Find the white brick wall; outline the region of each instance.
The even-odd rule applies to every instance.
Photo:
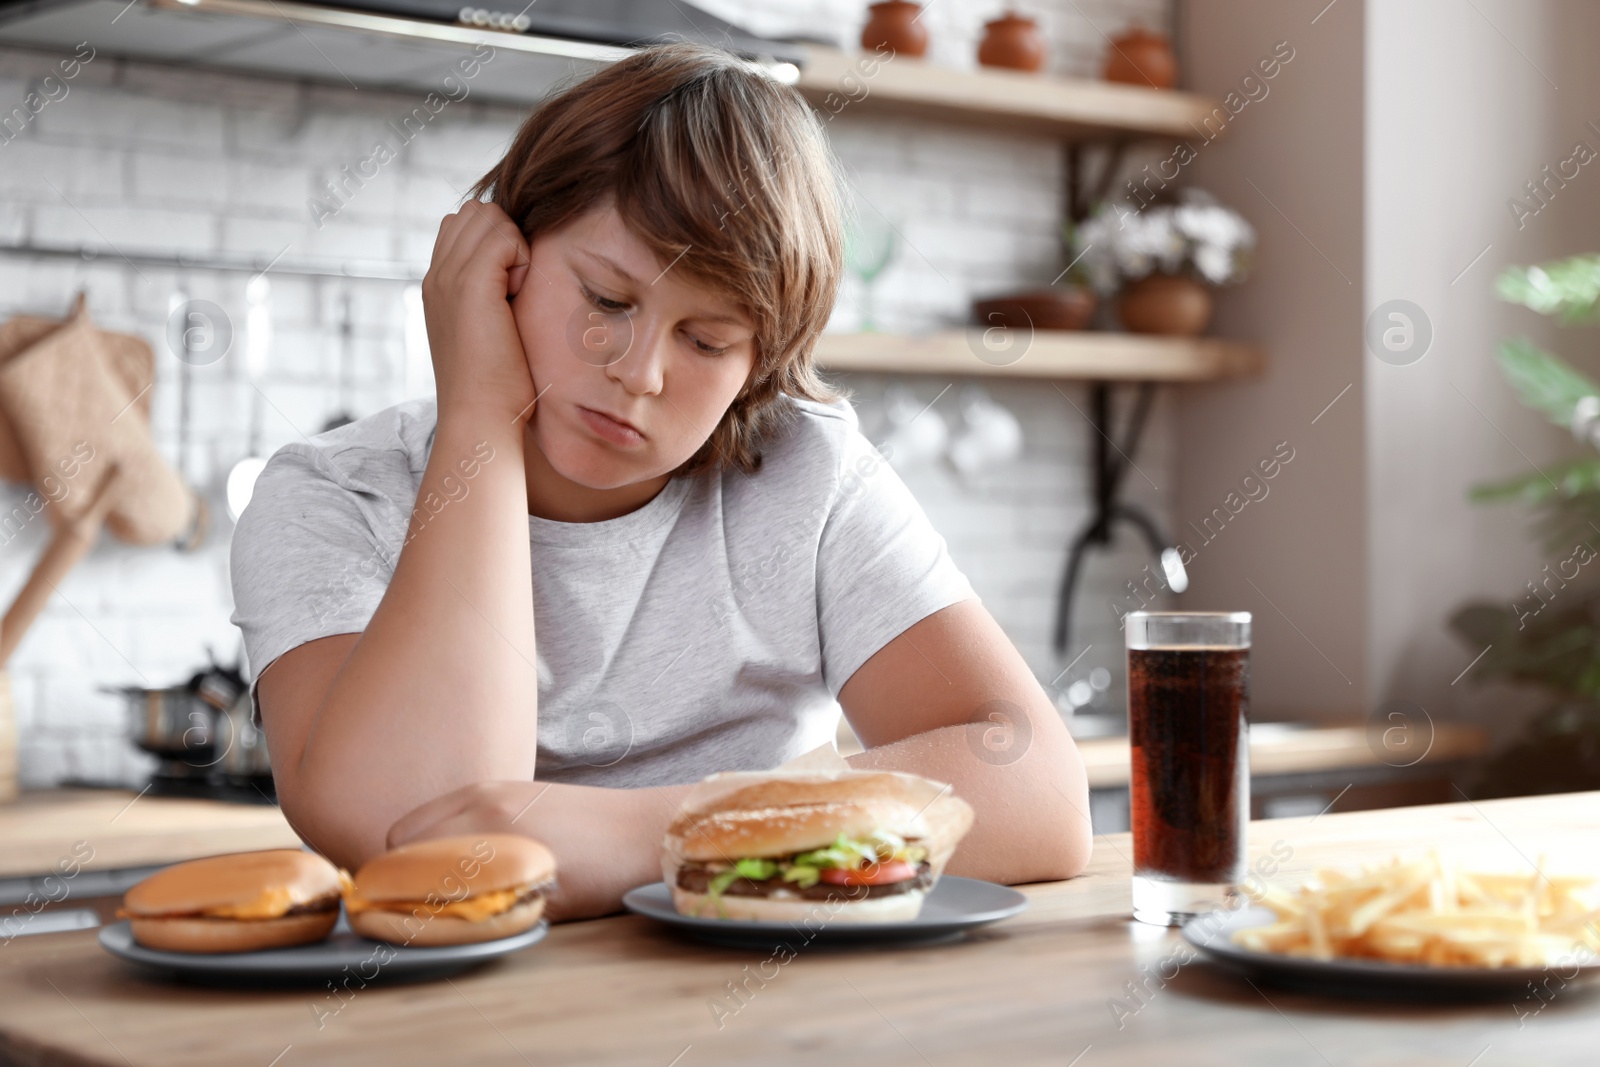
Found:
[[[411,97],[131,63],[103,56],[83,67],[67,98],[48,104],[24,136],[0,147],[0,240],[271,257],[397,260],[423,271],[440,218],[504,148],[522,111],[469,100],[452,105],[319,230],[306,206],[322,181],[367,154],[386,122],[414,106]],[[203,661],[207,645],[226,661],[237,651],[227,573],[225,515],[216,534],[197,555],[104,542],[66,581],[11,663],[25,784],[39,787],[69,777],[138,779],[151,765],[122,740],[121,703],[100,685],[180,683]],[[961,322],[972,295],[1050,280],[1058,268],[1062,159],[1057,146],[1030,138],[846,113],[829,125],[836,150],[858,195],[896,219],[908,242],[878,284],[878,317],[886,328],[913,330]],[[1066,544],[1084,519],[1089,486],[1085,388],[1079,383],[994,382],[988,390],[1024,421],[1026,455],[967,486],[946,466],[907,470],[905,476],[989,607],[1047,683],[1063,668],[1047,645]],[[176,286],[228,309],[237,329],[233,351],[214,365],[191,368],[187,474],[221,509],[220,481],[246,450],[251,396],[243,368],[244,276],[130,267],[109,254],[90,264],[0,256],[0,313],[61,314],[80,285],[100,323],[146,336],[158,350],[153,433],[168,458],[178,462],[180,364],[164,346],[168,300]],[[318,429],[337,409],[340,294],[352,293],[354,412],[367,414],[406,396],[401,283],[277,278],[272,278],[273,343],[261,422],[263,454]],[[1092,76],[1100,62],[1104,40],[1135,20],[1166,27],[1167,0],[1042,0],[1025,6],[1051,34],[1057,71]],[[1120,638],[1107,604],[1148,559],[1126,533],[1115,556],[1095,558],[1085,576],[1072,655],[1093,644],[1070,678],[1104,665],[1120,676]],[[862,18],[858,0],[701,1],[757,28],[854,40]],[[982,21],[998,4],[940,0],[927,12],[935,62],[969,66]],[[1160,489],[1130,474],[1127,494],[1166,520],[1171,489],[1168,400],[1163,398],[1138,464]],[[0,553],[0,594],[9,602],[43,547],[48,524],[38,519]],[[58,57],[0,48],[0,107],[10,108]],[[864,426],[876,440],[886,433],[880,376],[851,377]],[[858,283],[852,278],[836,312],[834,328],[849,329],[857,319]],[[930,401],[946,380],[909,378],[917,394]],[[934,407],[958,426],[958,387]],[[27,489],[0,487],[0,507],[9,510]]]

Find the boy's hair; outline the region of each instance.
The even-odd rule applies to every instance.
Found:
[[[505,157],[474,185],[473,196],[487,196],[513,218],[529,241],[608,201],[615,205],[626,225],[666,263],[732,299],[753,319],[755,360],[751,375],[704,445],[679,470],[691,473],[728,463],[750,474],[759,467],[761,441],[783,415],[782,394],[829,402],[843,393],[817,375],[812,350],[831,313],[841,273],[842,239],[835,170],[820,125],[799,95],[733,54],[700,45],[670,44],[642,50],[543,102],[524,122]]]

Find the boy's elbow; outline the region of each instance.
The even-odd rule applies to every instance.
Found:
[[[1069,740],[1067,751],[1057,754],[1053,761],[1057,778],[1042,789],[1040,825],[1048,827],[1053,831],[1037,836],[1038,862],[1043,871],[1037,880],[1064,880],[1079,876],[1089,864],[1093,847],[1093,833],[1088,789],[1081,756]]]
[[[1054,832],[1040,835],[1037,843],[1040,850],[1038,862],[1042,870],[1038,880],[1064,880],[1078,876],[1087,868],[1093,848],[1093,832],[1089,812],[1088,789],[1080,780],[1067,783],[1065,791],[1058,786],[1052,786],[1049,799],[1054,800],[1052,816],[1042,824],[1051,827]],[[1075,802],[1069,797],[1074,791],[1080,795]]]
[[[1042,860],[1046,871],[1039,880],[1049,881],[1070,879],[1079,875],[1087,868],[1092,852],[1093,835],[1087,819],[1080,819],[1075,816],[1058,834],[1052,835],[1047,845],[1048,855]]]
[[[278,803],[286,821],[306,845],[336,865],[353,873],[369,859],[383,852],[387,827],[363,825],[360,820],[360,813],[322,796],[308,783],[301,781],[289,783],[278,777]]]
[[[975,857],[972,866],[953,872],[1007,884],[1021,884],[1067,880],[1080,875],[1088,865],[1092,851],[1093,837],[1088,817],[1066,802],[1052,789],[1056,804],[1046,798],[1038,810],[1038,816],[1008,828],[991,839],[991,850],[982,861]]]

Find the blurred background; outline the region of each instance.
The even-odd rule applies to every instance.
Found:
[[[236,700],[249,670],[229,618],[228,536],[255,469],[279,446],[432,390],[418,286],[437,230],[543,94],[624,54],[628,43],[677,35],[727,44],[799,88],[819,111],[848,183],[851,273],[819,353],[968,575],[1086,746],[1101,831],[1126,824],[1122,614],[1142,607],[1252,611],[1257,807],[1263,815],[1600,786],[1600,718],[1590,541],[1600,549],[1591,330],[1600,247],[1598,7],[1583,0],[1043,0],[865,4],[857,0],[471,6],[408,0],[323,4],[236,0],[58,0],[0,4],[0,581],[6,594],[10,724],[0,735],[13,787],[105,784],[266,800],[272,780]],[[125,478],[98,495],[106,469],[72,450],[85,442]]]

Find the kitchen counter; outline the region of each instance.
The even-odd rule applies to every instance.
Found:
[[[880,950],[805,948],[780,967],[764,953],[717,948],[685,940],[644,918],[623,916],[557,926],[543,943],[476,971],[426,984],[356,988],[342,1000],[327,990],[243,991],[176,985],[146,975],[100,950],[92,930],[22,937],[0,946],[0,1063],[54,1065],[387,1064],[640,1065],[906,1063],[1100,1065],[1170,1063],[1253,1065],[1418,1063],[1456,1065],[1592,1063],[1600,988],[1457,1006],[1321,999],[1249,984],[1197,961],[1164,982],[1157,974],[1179,944],[1176,933],[1129,920],[1130,838],[1120,834],[1098,838],[1090,869],[1076,880],[1026,886],[1030,910],[947,946]],[[1600,792],[1252,822],[1250,854],[1293,851],[1273,881],[1293,886],[1316,867],[1383,860],[1396,851],[1445,847],[1468,863],[1525,871],[1543,854],[1553,869],[1586,869],[1600,834]]]
[[[1284,727],[1277,723],[1252,724],[1249,751],[1251,779],[1312,773],[1377,769],[1398,770],[1428,761],[1429,767],[1481,755],[1488,745],[1487,733],[1481,728],[1443,723],[1430,727],[1429,745],[1425,753],[1384,753],[1380,738],[1375,738],[1364,725]],[[1084,761],[1089,787],[1093,789],[1128,785],[1130,770],[1130,745],[1127,736],[1081,739],[1076,742]]]
[[[17,799],[0,805],[0,879],[39,876],[58,869],[58,863],[77,857],[88,870],[101,871],[157,865],[226,852],[300,846],[300,840],[275,805],[232,804],[212,800],[147,796],[134,791],[87,789],[51,789],[23,792]]]
[[[1424,755],[1382,751],[1381,729],[1375,734],[1362,724],[1319,725],[1295,723],[1258,723],[1251,726],[1250,765],[1253,778],[1339,771],[1398,770],[1422,763],[1425,756],[1430,766],[1478,757],[1488,748],[1488,732],[1476,726],[1448,723],[1428,724]],[[1077,738],[1075,742],[1084,762],[1088,785],[1093,789],[1127,787],[1130,771],[1130,744],[1125,733],[1113,736]],[[863,747],[842,718],[836,739],[841,754],[860,752]]]

